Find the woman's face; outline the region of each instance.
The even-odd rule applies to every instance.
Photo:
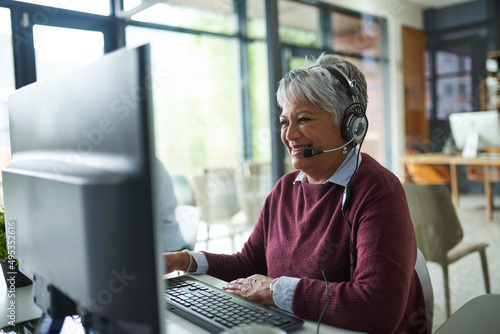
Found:
[[[344,160],[345,156],[342,152],[342,149],[317,155],[307,158],[303,157],[303,150],[307,149],[322,150],[334,149],[346,144],[340,133],[340,129],[336,129],[334,123],[333,115],[325,110],[309,102],[300,102],[284,107],[280,116],[281,128],[281,139],[287,148],[292,160],[293,167],[302,171],[313,179],[309,181],[319,180],[326,177],[325,181],[331,176]]]

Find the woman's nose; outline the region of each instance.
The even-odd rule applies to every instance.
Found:
[[[297,127],[293,124],[290,124],[285,131],[286,131],[285,136],[286,140],[291,141],[299,137],[300,133],[300,132]]]

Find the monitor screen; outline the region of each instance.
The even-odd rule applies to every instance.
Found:
[[[33,280],[35,302],[51,319],[61,319],[68,315],[80,315],[85,327],[104,333],[160,333],[164,331],[163,266],[159,244],[155,197],[152,192],[154,155],[151,85],[149,58],[149,45],[121,50],[105,55],[100,61],[24,87],[13,93],[8,100],[12,156],[12,162],[2,171],[6,221],[14,223],[16,228],[15,254],[21,271]]]
[[[476,112],[470,112],[452,113],[449,115],[450,127],[455,146],[459,150],[463,150],[468,138],[473,137],[476,133],[478,136],[477,149],[481,151],[488,147],[500,147],[500,115],[499,111],[480,111]]]

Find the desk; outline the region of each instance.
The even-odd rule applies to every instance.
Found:
[[[40,309],[34,304],[32,286],[31,286],[16,289],[16,322],[18,323],[34,319],[41,317],[42,313]],[[168,334],[204,334],[209,332],[186,320],[175,314],[167,312],[166,319],[166,329]],[[7,318],[9,301],[7,294],[7,290],[3,276],[0,274],[0,300],[0,328],[8,326],[9,319]],[[322,324],[320,328],[320,333],[325,334],[351,334],[356,332],[338,328]],[[316,333],[316,322],[310,321],[306,321],[303,327],[294,331],[293,334],[311,334]],[[197,279],[201,280],[220,288],[227,283],[223,281],[208,275],[195,275]]]
[[[404,164],[408,163],[419,164],[424,164],[449,165],[450,167],[451,189],[453,202],[456,207],[458,207],[458,197],[459,195],[458,186],[457,165],[473,165],[484,166],[484,183],[486,206],[486,217],[490,222],[492,219],[493,204],[492,183],[490,177],[490,167],[500,165],[500,158],[481,157],[471,158],[465,158],[461,156],[455,156],[445,155],[441,153],[427,153],[423,154],[407,155],[400,157],[400,162]]]
[[[13,297],[15,308],[9,310],[11,300],[8,296],[8,291],[3,273],[0,273],[0,328],[8,327],[10,320],[15,320],[16,323],[20,323],[42,317],[42,312],[40,308],[35,305],[33,301],[33,287],[32,285],[20,288],[16,288],[15,293],[15,300]]]

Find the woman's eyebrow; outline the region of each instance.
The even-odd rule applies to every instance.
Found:
[[[315,113],[308,110],[301,110],[292,115],[295,117],[299,117],[303,115],[303,114],[314,115]]]
[[[304,114],[307,114],[312,116],[316,114],[315,113],[308,110],[300,110],[294,113],[292,112],[291,116],[297,118],[298,118]],[[281,113],[280,118],[287,118],[288,116],[282,114]]]

